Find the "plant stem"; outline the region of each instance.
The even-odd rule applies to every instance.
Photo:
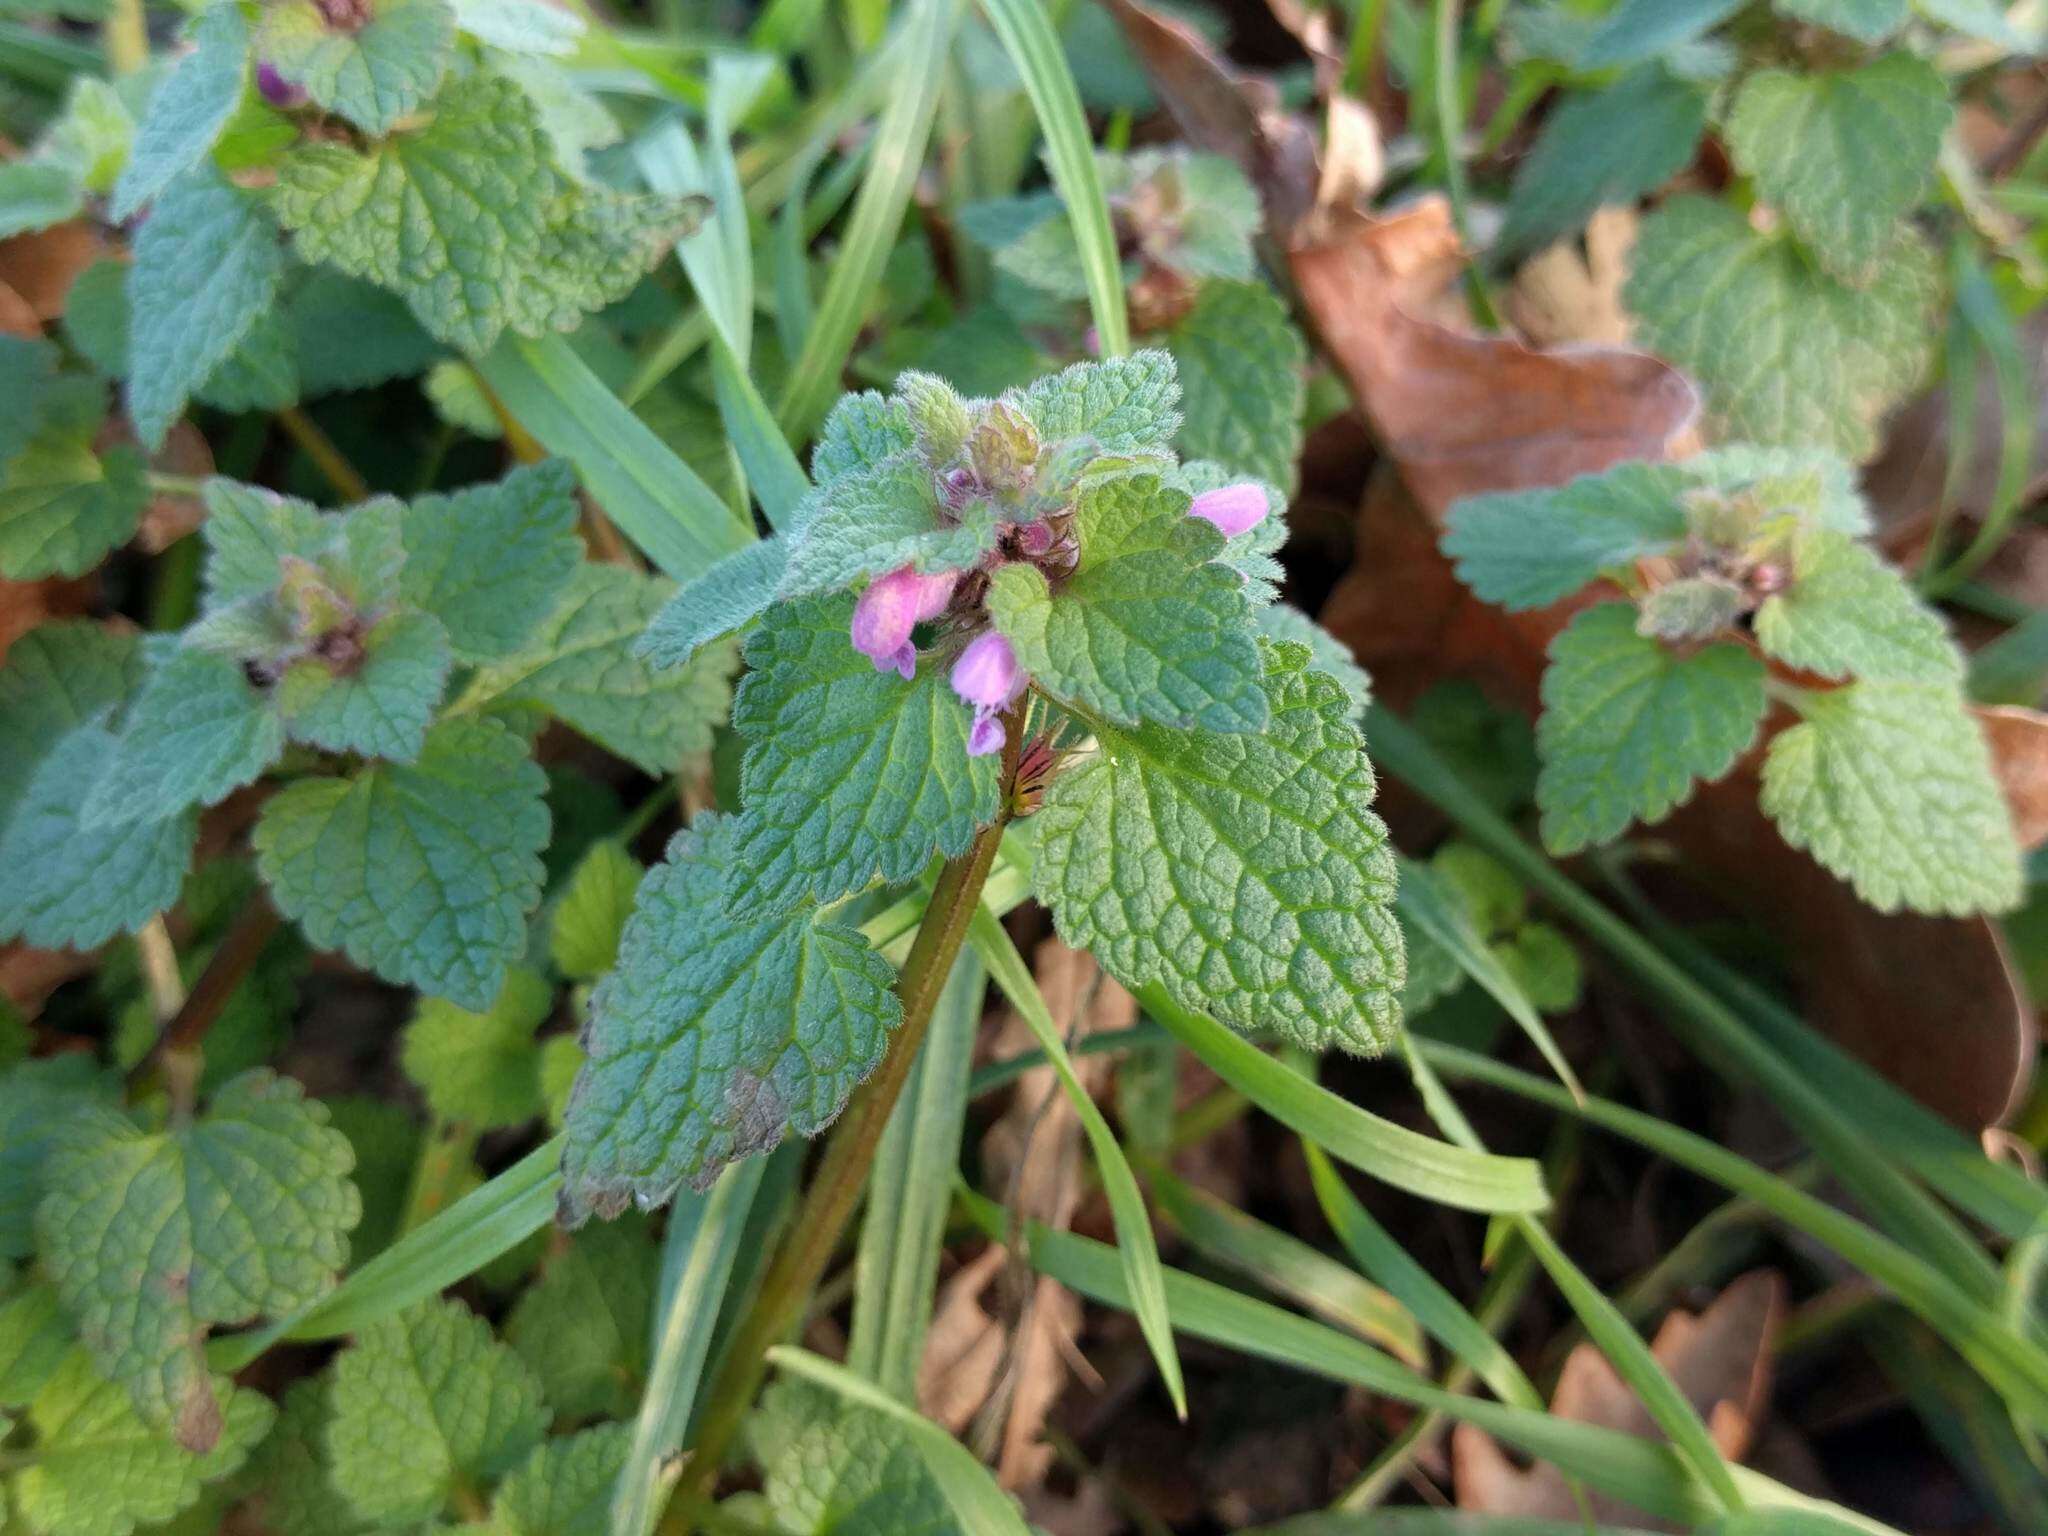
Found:
[[[1472,253],[1468,190],[1463,155],[1463,113],[1458,48],[1461,14],[1460,0],[1433,0],[1435,121],[1454,227],[1470,261]],[[1469,301],[1476,320],[1487,329],[1498,330],[1502,324],[1474,260],[1465,270]]]
[[[753,1305],[736,1333],[704,1405],[689,1464],[676,1484],[662,1529],[674,1536],[689,1531],[693,1509],[707,1493],[766,1372],[765,1354],[797,1325],[836,1248],[863,1189],[886,1123],[908,1078],[936,1004],[962,946],[1001,841],[1008,814],[980,830],[966,853],[944,865],[896,985],[904,1016],[879,1069],[852,1097]],[[1004,784],[1013,779],[1023,722],[1012,713],[1005,752]]]
[[[133,74],[148,63],[148,38],[143,0],[113,0],[102,26],[102,46],[110,71],[117,76]]]
[[[275,413],[278,422],[346,503],[353,503],[367,499],[371,493],[368,484],[323,430],[299,406],[289,406]]]
[[[131,1086],[148,1070],[152,1062],[159,1063],[175,1081],[177,1059],[195,1057],[208,1032],[281,923],[269,901],[260,893],[250,899],[179,1006],[165,1024],[153,1050],[140,1061],[131,1077]]]

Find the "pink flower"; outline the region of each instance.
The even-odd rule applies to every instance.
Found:
[[[1007,737],[999,715],[1023,692],[1027,679],[1009,643],[1001,634],[988,630],[971,641],[954,664],[949,680],[956,694],[975,709],[968,744],[969,755],[988,755],[1001,750]]]
[[[1266,494],[1258,484],[1240,483],[1200,493],[1193,498],[1188,515],[1209,521],[1227,537],[1233,537],[1255,526],[1266,516],[1269,509]]]
[[[268,60],[257,64],[256,79],[259,93],[271,106],[283,109],[303,105],[307,95],[301,88],[289,81]]]
[[[951,571],[923,576],[907,565],[873,580],[858,599],[849,629],[854,648],[870,658],[878,670],[896,670],[907,680],[915,674],[915,648],[911,638],[916,623],[936,617],[947,608],[960,573]]]

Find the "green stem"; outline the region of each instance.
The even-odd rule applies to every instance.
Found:
[[[345,503],[365,501],[371,494],[368,484],[331,439],[303,409],[297,406],[289,406],[275,413],[278,423],[313,463]]]
[[[965,939],[998,850],[1007,817],[983,828],[965,853],[944,865],[897,982],[904,1015],[880,1067],[853,1097],[822,1158],[783,1246],[762,1282],[758,1296],[736,1332],[704,1406],[688,1464],[675,1487],[663,1530],[679,1536],[690,1529],[692,1509],[708,1492],[766,1373],[765,1355],[798,1325],[859,1199],[884,1130],[913,1065],[937,1001]],[[1003,782],[1012,779],[1021,735],[1021,719],[1010,719]]]
[[[149,488],[153,493],[196,498],[201,495],[204,482],[200,478],[150,470],[147,477]]]
[[[148,39],[143,0],[113,0],[102,26],[102,45],[109,69],[117,76],[135,73],[148,63]]]
[[[1460,0],[1433,0],[1435,121],[1454,227],[1469,259],[1472,248],[1468,190],[1463,154],[1463,111],[1459,64]],[[1501,322],[1475,262],[1467,265],[1465,276],[1470,303],[1476,320],[1487,329],[1499,330]]]

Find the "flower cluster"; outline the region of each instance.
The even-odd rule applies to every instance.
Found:
[[[967,751],[976,757],[1001,751],[1007,736],[1000,717],[1021,696],[1029,681],[1009,641],[986,624],[975,596],[987,583],[966,581],[969,572],[956,569],[924,574],[907,564],[872,580],[857,600],[850,625],[851,643],[881,671],[895,670],[908,681],[915,676],[917,653],[914,635],[917,624],[938,620],[954,611],[957,598],[971,601],[972,609],[955,614],[959,630],[976,630],[954,661],[949,680],[954,692],[975,711]],[[1269,511],[1264,489],[1247,481],[1203,492],[1193,498],[1188,515],[1208,521],[1229,538],[1257,526]],[[1000,564],[1014,558],[1044,565],[1058,556],[1061,541],[1051,519],[1036,519],[1009,527],[990,563]],[[947,488],[955,496],[971,493],[975,485],[967,471],[954,471]]]

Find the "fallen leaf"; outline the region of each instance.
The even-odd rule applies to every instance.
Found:
[[[1995,770],[2012,810],[2017,835],[2023,849],[2032,850],[2048,840],[2048,713],[2016,706],[1994,706],[1974,710],[1991,746]]]
[[[1437,518],[1461,496],[1560,483],[1628,459],[1666,460],[1697,449],[1698,391],[1680,372],[1648,354],[1614,346],[1581,345],[1544,350],[1504,335],[1483,335],[1445,322],[1445,303],[1464,264],[1447,200],[1435,194],[1390,217],[1343,217],[1318,238],[1297,244],[1288,255],[1304,305],[1327,350],[1342,368],[1378,439],[1423,507]]]
[[[1737,1278],[1698,1316],[1678,1309],[1667,1316],[1651,1345],[1653,1354],[1706,1422],[1722,1455],[1738,1461],[1752,1450],[1770,1396],[1774,1343],[1786,1304],[1784,1281],[1774,1271],[1758,1270]],[[1531,1519],[1581,1520],[1579,1503],[1563,1474],[1544,1462],[1522,1471],[1485,1432],[1461,1423],[1453,1433],[1452,1458],[1457,1506],[1462,1510]],[[1650,1438],[1662,1439],[1646,1408],[1594,1345],[1582,1342],[1567,1358],[1552,1398],[1551,1412],[1559,1417]],[[1640,1526],[1644,1518],[1635,1508],[1588,1489],[1593,1518]],[[1678,1530],[1676,1524],[1652,1528]]]
[[[74,279],[107,252],[101,236],[85,220],[75,220],[46,229],[0,241],[0,285],[13,291],[40,322],[47,323],[62,317]]]
[[[8,284],[0,283],[0,333],[32,339],[42,335],[42,324],[27,301]]]
[[[1585,232],[1582,253],[1578,239],[1561,241],[1531,256],[1521,267],[1507,296],[1508,316],[1533,343],[1545,347],[1584,342],[1620,347],[1630,340],[1631,320],[1621,301],[1621,290],[1627,276],[1627,256],[1635,241],[1639,220],[1632,208],[1605,207],[1594,214]]]

